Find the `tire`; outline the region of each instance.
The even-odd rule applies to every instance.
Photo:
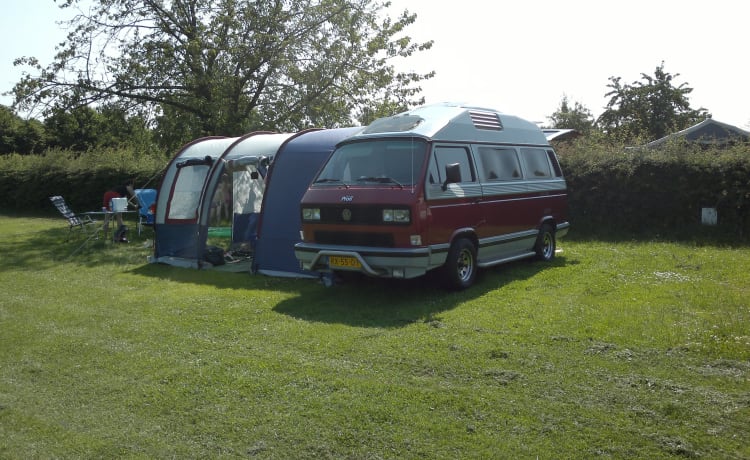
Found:
[[[444,280],[450,288],[458,290],[465,289],[473,285],[476,278],[478,268],[476,259],[477,251],[476,247],[469,239],[463,238],[459,238],[451,245],[443,270]]]
[[[534,247],[534,252],[535,250],[537,260],[546,261],[550,261],[554,258],[556,249],[556,240],[554,228],[551,224],[543,224],[541,228]]]

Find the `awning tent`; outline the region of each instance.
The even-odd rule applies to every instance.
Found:
[[[214,164],[224,152],[238,138],[220,138],[210,137],[196,140],[183,147],[170,162],[166,168],[158,189],[154,223],[155,236],[153,261],[179,263],[184,260],[188,266],[198,257],[200,225],[199,212],[204,186]]]
[[[259,237],[254,260],[254,270],[264,274],[280,276],[291,273],[304,273],[299,267],[299,263],[294,254],[294,244],[301,241],[300,237],[301,221],[299,203],[309,184],[332,152],[338,142],[360,131],[361,127],[312,131],[306,132],[291,139],[282,145],[274,159],[269,172],[266,192],[264,196],[263,209],[260,219]]]
[[[210,227],[217,224],[218,207],[227,204],[230,216],[224,225],[229,226],[232,247],[253,254],[252,271],[277,276],[305,276],[293,254],[293,245],[300,240],[299,202],[312,179],[338,142],[362,128],[341,128],[322,130],[310,130],[297,133],[278,133],[258,132],[235,138],[205,138],[196,140],[182,148],[168,165],[159,188],[154,228],[155,236],[152,262],[195,268],[211,267],[204,259]]]

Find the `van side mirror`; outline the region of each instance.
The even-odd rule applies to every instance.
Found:
[[[451,183],[457,183],[461,181],[460,163],[453,163],[445,165],[445,175],[446,179],[442,186],[443,191],[447,190],[447,185]]]

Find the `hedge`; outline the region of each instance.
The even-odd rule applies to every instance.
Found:
[[[133,178],[136,188],[147,186],[154,189],[158,184],[161,172],[169,160],[160,155],[139,155],[127,149],[112,149],[112,150],[77,153],[66,151],[50,151],[40,155],[23,155],[13,154],[0,156],[0,194],[3,198],[0,207],[4,212],[25,213],[30,214],[56,212],[49,200],[49,196],[62,195],[75,211],[101,209],[103,193],[115,185],[124,183],[128,178]]]
[[[580,138],[573,143],[556,146],[569,187],[569,200],[572,228],[597,232],[633,232],[668,235],[675,232],[694,231],[700,227],[702,207],[717,208],[719,226],[711,230],[732,234],[744,238],[750,228],[750,144],[737,145],[727,149],[703,149],[682,143],[669,144],[657,150],[630,149],[594,138]],[[48,152],[43,155],[0,155],[0,193],[3,198],[0,208],[7,212],[37,213],[54,211],[47,197],[62,194],[75,210],[99,209],[104,191],[130,177],[135,178],[136,186],[157,187],[162,170],[170,160],[163,155],[141,155],[126,149],[80,153],[61,151]]]
[[[568,184],[571,221],[582,225],[614,231],[666,234],[677,231],[681,232],[694,230],[701,225],[702,208],[715,208],[718,213],[718,231],[744,237],[747,233],[750,214],[750,145],[745,144],[723,149],[704,149],[679,142],[668,145],[658,150],[626,148],[582,141],[562,147],[558,151]]]

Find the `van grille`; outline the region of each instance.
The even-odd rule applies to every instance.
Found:
[[[382,233],[355,233],[327,231],[316,231],[314,234],[315,242],[321,244],[346,245],[372,247],[394,247],[394,240],[392,234]]]
[[[342,224],[373,225],[382,224],[382,212],[380,208],[373,206],[336,206],[332,207],[321,207],[321,216],[320,223],[331,224],[329,223]]]
[[[472,121],[477,129],[492,130],[498,131],[503,129],[501,121],[496,113],[479,111],[469,111],[470,116]]]

